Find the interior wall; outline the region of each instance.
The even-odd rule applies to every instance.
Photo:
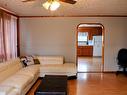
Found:
[[[62,55],[65,57],[65,61],[68,62],[76,62],[76,33],[77,25],[79,25],[81,23],[102,23],[105,28],[105,35],[104,62],[104,70],[107,71],[116,71],[118,68],[116,59],[118,50],[121,48],[127,48],[126,38],[127,36],[127,18],[125,17],[46,17],[42,18],[20,18],[20,43],[21,55],[29,55],[33,54],[38,55]]]

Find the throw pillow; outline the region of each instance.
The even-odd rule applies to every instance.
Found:
[[[22,56],[20,57],[21,63],[22,63],[24,67],[35,64],[40,64],[40,62],[37,57],[33,56]]]
[[[20,59],[20,60],[24,67],[28,66],[27,65],[27,58],[25,56],[21,56]]]
[[[27,66],[29,65],[33,65],[34,63],[33,57],[31,56],[26,56],[27,60],[27,64],[26,62]]]
[[[34,59],[34,64],[40,64],[40,61],[38,59]]]
[[[40,62],[38,58],[37,57],[37,56],[32,55],[34,62],[34,64],[40,64]]]

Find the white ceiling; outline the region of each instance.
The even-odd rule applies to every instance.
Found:
[[[86,15],[127,15],[127,0],[77,0],[77,3],[73,5],[61,2],[61,5],[59,9],[55,11],[50,12],[52,11],[46,10],[44,9],[41,4],[47,0],[34,0],[36,1],[32,3],[24,3],[20,1],[22,0],[0,0],[0,6],[10,10],[11,11],[15,12],[17,15],[22,16],[69,16]]]

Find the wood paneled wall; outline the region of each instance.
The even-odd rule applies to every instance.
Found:
[[[89,40],[92,40],[93,38],[93,36],[100,35],[102,35],[102,27],[79,27],[78,30],[80,32],[88,32],[89,38]]]

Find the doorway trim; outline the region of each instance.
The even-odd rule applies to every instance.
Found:
[[[78,69],[78,59],[77,61],[78,58],[77,53],[78,39],[78,28],[81,24],[85,24],[88,25],[86,24],[91,25],[100,25],[102,29],[102,65],[101,72],[86,72],[89,73],[103,73],[104,71],[104,55],[105,41],[105,26],[104,28],[103,24],[99,23],[81,23],[77,25],[76,36],[76,64]],[[78,71],[78,73],[79,73],[79,72]]]

